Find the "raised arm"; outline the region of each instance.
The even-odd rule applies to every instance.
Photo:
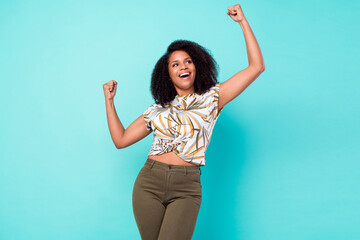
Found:
[[[255,37],[248,23],[240,6],[240,4],[236,4],[236,5],[229,7],[227,14],[236,22],[240,25],[244,34],[246,44],[249,66],[246,68],[240,71],[230,78],[224,82],[220,83],[219,98],[219,109],[222,109],[225,105],[231,101],[239,95],[265,70],[264,60],[259,46]]]
[[[117,149],[125,148],[137,142],[145,137],[151,133],[151,131],[147,131],[146,127],[146,123],[142,115],[137,118],[134,122],[130,124],[128,128],[125,130],[116,112],[114,104],[113,99],[116,93],[117,85],[116,81],[112,80],[110,82],[103,84],[103,89],[104,89],[106,109],[108,126],[110,131],[111,137]]]

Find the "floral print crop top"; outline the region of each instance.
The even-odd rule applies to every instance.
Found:
[[[153,103],[143,114],[148,132],[153,130],[155,136],[148,155],[159,155],[164,153],[173,151],[182,159],[187,162],[202,166],[206,166],[205,153],[210,141],[214,126],[222,110],[218,111],[219,92],[220,84],[218,83],[209,89],[206,93],[202,94],[193,93],[182,96],[177,95],[171,103],[164,108],[159,104]]]

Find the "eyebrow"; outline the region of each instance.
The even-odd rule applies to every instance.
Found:
[[[188,59],[192,59],[189,57],[185,58],[184,60]],[[179,60],[175,60],[170,63],[176,62]]]

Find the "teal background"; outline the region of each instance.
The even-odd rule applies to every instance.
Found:
[[[220,67],[219,82],[223,82],[239,71],[247,67],[248,61],[245,42],[241,27],[226,14],[228,7],[239,2],[262,50],[266,69],[241,95],[225,106],[216,125],[206,156],[207,164],[202,170],[203,199],[193,239],[288,240],[350,240],[360,239],[360,192],[359,83],[358,70],[359,58],[358,1],[230,1],[56,1],[0,1],[0,77],[1,81],[0,188],[0,240],[35,239],[140,239],[133,214],[131,201],[133,184],[140,169],[144,163],[152,141],[152,135],[125,149],[117,150],[111,139],[107,124],[102,84],[113,79],[119,83],[114,105],[125,128],[154,103],[149,90],[151,72],[156,62],[174,39],[187,39],[197,42],[210,50]]]

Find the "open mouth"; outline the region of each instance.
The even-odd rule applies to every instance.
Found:
[[[187,73],[183,73],[179,75],[180,78],[185,79],[190,78],[188,77],[192,74],[189,72],[185,72]]]

